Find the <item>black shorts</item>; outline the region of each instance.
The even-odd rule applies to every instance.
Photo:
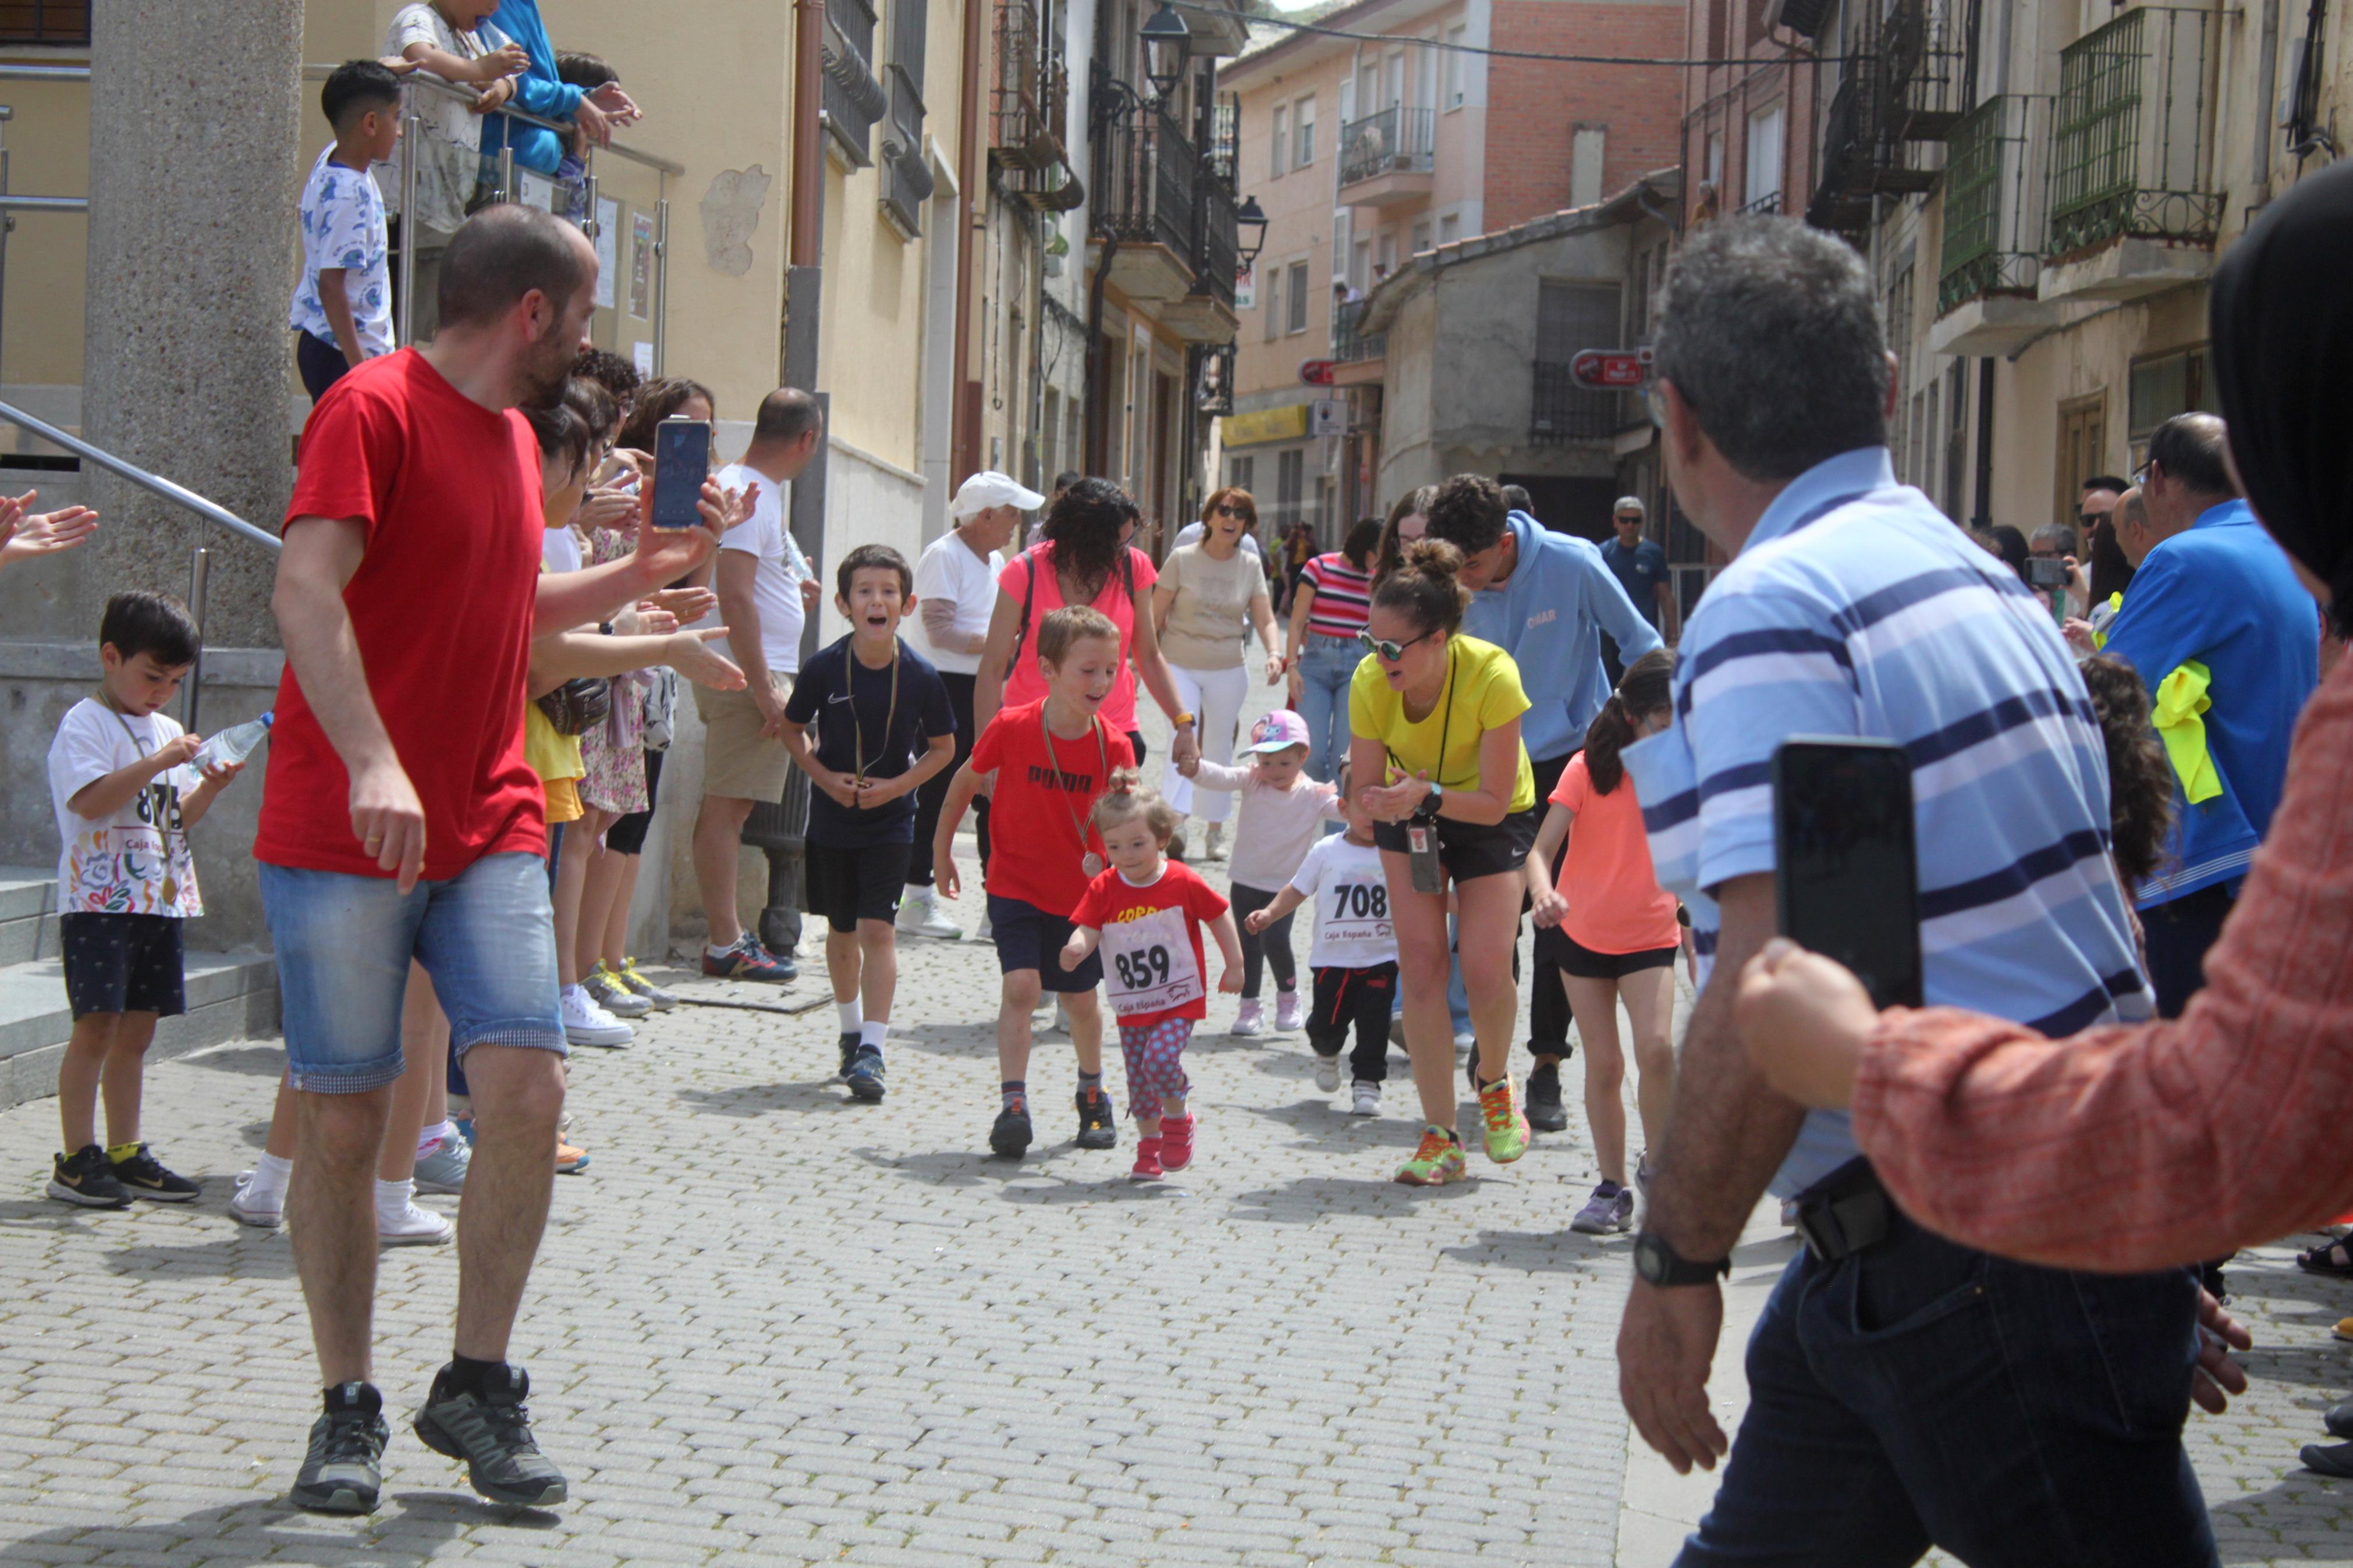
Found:
[[[913,846],[904,843],[839,847],[811,842],[804,845],[804,911],[826,918],[831,930],[845,934],[855,931],[860,921],[893,921],[899,908]]]
[[[646,810],[626,814],[616,820],[607,830],[604,846],[612,853],[628,856],[641,855],[658,800],[659,781],[665,752],[650,751],[643,753],[649,805]]]
[[[1588,949],[1555,928],[1550,955],[1565,975],[1594,980],[1613,980],[1654,968],[1672,968],[1680,949],[1674,945],[1627,953],[1605,953]]]
[[[1534,844],[1540,818],[1537,809],[1510,813],[1495,825],[1477,825],[1442,817],[1436,818],[1440,862],[1450,878],[1458,884],[1496,874],[1519,871]],[[1408,823],[1375,823],[1374,837],[1377,848],[1409,854]]]
[[[184,979],[184,920],[173,916],[76,911],[59,915],[62,965],[72,1016],[77,1020],[89,1014],[153,1013],[162,1016],[182,1016],[185,1011]]]
[[[1092,952],[1072,971],[1062,970],[1059,953],[1077,929],[1071,920],[1050,913],[1027,901],[991,894],[987,899],[987,912],[1003,973],[1032,969],[1039,974],[1042,990],[1054,993],[1081,993],[1093,990],[1103,979],[1100,952]]]

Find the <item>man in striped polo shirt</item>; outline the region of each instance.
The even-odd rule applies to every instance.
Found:
[[[1905,1563],[1936,1543],[1973,1564],[2213,1563],[2216,1547],[2180,1437],[2198,1352],[2199,1289],[2189,1271],[2122,1278],[2064,1273],[1977,1254],[1920,1229],[1885,1199],[1841,1114],[1808,1113],[1769,1090],[1739,1049],[1731,1005],[1741,967],[1773,932],[1775,858],[1769,762],[1789,735],[1852,735],[1900,742],[1912,759],[1926,996],[2061,1032],[2150,1013],[2124,899],[2107,854],[2108,790],[2102,742],[2080,674],[2047,615],[2010,573],[1894,475],[1885,444],[1892,375],[1863,261],[1843,243],[1785,218],[1710,223],[1685,246],[1671,275],[1651,402],[1681,508],[1735,559],[1704,595],[1683,637],[1674,729],[1627,751],[1662,882],[1688,900],[1706,973],[1686,1041],[1619,1343],[1622,1394],[1639,1430],[1679,1468],[1712,1464],[1725,1447],[1704,1388],[1721,1322],[1724,1261],[1765,1189],[1797,1202],[1807,1245],[1778,1281],[1747,1349],[1750,1402],[1714,1507],[1686,1544],[1680,1563]]]

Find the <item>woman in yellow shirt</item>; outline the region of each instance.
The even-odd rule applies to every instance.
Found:
[[[1521,870],[1538,826],[1534,776],[1521,737],[1521,716],[1529,707],[1514,660],[1502,648],[1459,632],[1470,595],[1455,579],[1463,556],[1448,542],[1420,540],[1375,591],[1363,643],[1368,650],[1351,684],[1351,779],[1376,826],[1398,952],[1408,1047],[1428,1125],[1416,1153],[1396,1173],[1400,1184],[1435,1186],[1467,1175],[1455,1122],[1454,1058],[1446,994],[1450,968],[1447,884],[1453,886],[1459,955],[1472,1008],[1486,1152],[1499,1163],[1525,1153],[1530,1131],[1506,1070],[1518,996],[1512,967],[1523,893]]]

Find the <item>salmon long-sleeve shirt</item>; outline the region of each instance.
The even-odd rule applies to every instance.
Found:
[[[2101,1026],[2056,1041],[2006,1021],[1953,1009],[1893,1010],[1883,1016],[1860,1064],[1852,1108],[1855,1137],[1898,1204],[1922,1224],[1968,1246],[2042,1264],[2123,1273],[2190,1262],[2315,1226],[2353,1208],[2353,659],[2345,660],[2320,687],[2297,725],[2284,795],[2228,923],[2206,961],[2207,984],[2179,1020]]]

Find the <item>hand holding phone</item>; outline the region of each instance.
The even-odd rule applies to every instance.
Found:
[[[700,526],[697,506],[702,487],[709,476],[712,438],[711,422],[672,417],[662,421],[657,428],[654,478],[649,526],[656,529],[681,530]]]
[[[1783,742],[1772,758],[1779,934],[1855,972],[1877,1007],[1923,1005],[1918,885],[1909,756],[1902,747],[1885,740],[1798,737]]]

